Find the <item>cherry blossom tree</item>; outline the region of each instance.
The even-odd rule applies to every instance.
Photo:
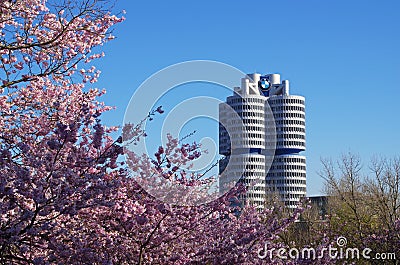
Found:
[[[280,232],[296,219],[298,212],[282,220],[269,208],[261,213],[250,206],[238,208],[233,205],[244,188],[239,185],[218,199],[205,204],[194,206],[171,205],[151,196],[135,180],[134,176],[141,176],[151,182],[156,176],[186,187],[199,185],[214,179],[200,179],[199,175],[186,173],[192,161],[201,154],[199,145],[182,143],[170,137],[167,146],[160,147],[153,158],[124,150],[128,167],[121,158],[126,143],[121,136],[114,141],[109,134],[118,128],[102,125],[100,118],[102,113],[111,109],[97,99],[106,92],[92,87],[100,73],[93,64],[93,60],[104,56],[99,47],[112,38],[112,27],[124,19],[110,13],[105,1],[95,0],[63,1],[39,0],[0,0],[0,210],[0,262],[6,264],[146,264],[154,263],[195,264],[251,264],[265,262],[257,257],[257,250],[268,241],[273,247]],[[164,112],[158,107],[138,125],[126,124],[121,131],[131,145],[147,136],[142,125],[155,114]]]
[[[0,188],[0,262],[12,264],[43,263],[49,256],[49,250],[60,251],[61,247],[67,248],[67,241],[57,245],[54,241],[59,233],[69,233],[62,229],[69,216],[73,216],[82,209],[107,203],[101,198],[108,195],[119,180],[111,178],[117,173],[107,172],[107,168],[114,168],[117,155],[122,151],[107,134],[116,129],[103,126],[99,119],[101,113],[110,109],[96,99],[106,92],[93,88],[85,88],[85,82],[95,83],[99,73],[90,62],[104,54],[95,52],[96,48],[113,38],[111,31],[113,25],[124,19],[111,14],[101,1],[92,0],[74,1],[47,1],[43,0],[13,1],[0,0]]]
[[[112,264],[254,264],[265,262],[258,257],[257,250],[268,241],[272,247],[279,243],[275,242],[282,231],[297,218],[300,208],[288,218],[278,219],[274,211],[270,209],[260,212],[253,207],[249,206],[243,208],[233,205],[238,205],[238,196],[245,191],[243,185],[238,185],[228,193],[213,201],[205,204],[193,206],[182,206],[165,203],[149,195],[132,177],[128,177],[115,193],[111,194],[112,207],[103,207],[82,210],[76,217],[75,221],[68,223],[73,226],[90,227],[85,236],[92,239],[79,241],[73,249],[85,249],[74,257],[80,262],[90,261],[100,263],[105,261]],[[134,163],[138,167],[130,174],[140,174],[145,172],[145,176],[157,174],[161,177],[166,177],[183,185],[193,185],[197,178],[193,175],[182,179],[182,175],[185,162],[195,159],[199,147],[195,144],[189,145],[185,144],[179,145],[176,139],[171,138],[166,148],[160,147],[155,155],[156,162],[145,156],[135,157]],[[89,231],[97,231],[95,238]],[[173,152],[166,151],[172,146]],[[173,162],[176,156],[181,158]],[[74,227],[71,231],[77,231]]]

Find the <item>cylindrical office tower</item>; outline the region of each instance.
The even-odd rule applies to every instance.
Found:
[[[305,150],[305,98],[300,96],[285,95],[283,92],[282,95],[276,95],[269,97],[268,101],[271,107],[275,120],[277,136],[276,149],[274,161],[266,177],[267,194],[275,193],[280,195],[282,201],[290,208],[295,208],[301,198],[306,196],[306,158],[298,154]]]
[[[268,140],[266,126],[267,114],[266,107],[269,108],[267,98],[261,95],[250,94],[238,95],[227,97],[227,103],[220,104],[219,110],[220,126],[219,147],[220,153],[227,157],[225,160],[220,162],[220,190],[226,191],[223,188],[233,181],[240,181],[245,184],[248,189],[247,193],[242,198],[243,200],[259,207],[263,207],[265,200],[265,184],[266,168],[272,163],[272,158],[269,158],[269,165],[265,154],[265,150],[269,142]]]
[[[268,100],[275,119],[277,138],[277,144],[276,148],[278,156],[280,154],[298,153],[305,150],[305,102],[304,97],[288,95],[288,96],[281,95],[279,96],[271,96]]]
[[[266,177],[266,186],[267,196],[271,196],[274,194],[278,194],[283,202],[290,208],[295,208],[297,205],[300,199],[306,196],[306,160],[305,156],[294,154],[286,154],[284,155],[277,155]]]
[[[289,81],[284,79],[281,83],[279,74],[262,75],[258,74],[250,74],[241,80],[241,87],[235,88],[235,94],[227,98],[227,103],[220,103],[220,124],[219,147],[220,153],[226,157],[220,164],[220,191],[226,183],[239,180],[247,185],[248,191],[242,199],[247,202],[261,206],[265,204],[267,197],[275,193],[279,195],[282,201],[290,208],[295,208],[301,198],[306,196],[306,159],[298,153],[305,151],[305,97],[289,95]]]
[[[258,207],[264,207],[266,192],[265,186],[266,162],[266,156],[255,153],[249,153],[245,154],[233,154],[228,157],[230,158],[225,159],[220,162],[220,191],[227,192],[235,183],[239,181],[245,185],[247,189],[246,194],[241,195],[240,199],[244,202],[247,202]]]

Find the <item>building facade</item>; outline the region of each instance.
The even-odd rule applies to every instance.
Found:
[[[234,182],[240,181],[246,184],[247,192],[241,199],[261,207],[265,205],[266,201],[274,195],[279,195],[280,199],[290,208],[295,208],[300,199],[306,196],[306,158],[301,153],[305,148],[306,144],[305,137],[305,100],[303,96],[289,95],[289,80],[280,81],[280,75],[276,74],[261,75],[256,73],[248,75],[241,80],[241,86],[235,88],[233,95],[228,97],[226,103],[221,103],[219,107],[220,126],[219,131],[219,154],[226,156],[220,163],[220,190],[223,192],[230,188]]]

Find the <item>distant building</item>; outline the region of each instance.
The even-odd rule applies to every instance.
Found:
[[[309,196],[308,199],[312,207],[315,207],[318,211],[318,213],[323,219],[325,216],[328,212],[328,196]]]
[[[220,121],[219,140],[219,153],[226,157],[220,164],[220,189],[224,189],[227,183],[239,179],[248,186],[248,191],[242,200],[248,201],[261,207],[265,204],[266,197],[274,193],[279,195],[282,201],[290,208],[295,208],[300,199],[306,196],[306,157],[299,154],[305,150],[305,99],[301,96],[289,95],[289,81],[284,79],[281,83],[279,74],[273,74],[261,75],[256,73],[248,75],[242,79],[240,87],[236,87],[234,95],[228,97],[226,103],[220,103],[219,116]],[[241,120],[233,118],[236,114]]]

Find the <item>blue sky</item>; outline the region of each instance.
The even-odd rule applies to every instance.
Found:
[[[348,1],[343,0],[327,1],[290,1],[286,0],[274,1],[136,1],[118,0],[116,10],[126,9],[126,20],[115,28],[116,39],[104,46],[106,57],[96,64],[103,71],[98,86],[108,90],[103,99],[106,103],[117,107],[116,111],[106,114],[103,119],[108,124],[121,125],[127,103],[135,90],[147,78],[164,67],[187,60],[214,60],[229,64],[245,72],[280,73],[283,79],[289,79],[291,83],[291,93],[306,96],[307,150],[308,195],[320,194],[323,182],[316,172],[321,169],[320,157],[338,158],[342,154],[350,151],[360,155],[366,168],[371,156],[379,154],[391,157],[399,154],[400,146],[399,134],[400,94],[400,30],[399,1]],[[193,96],[204,95],[223,99],[229,94],[228,90],[218,90],[206,85],[199,93],[199,83],[177,90],[175,95],[160,101],[168,112],[178,101]],[[200,123],[187,124],[187,130],[198,130],[198,137],[208,136],[217,139],[217,123]]]

